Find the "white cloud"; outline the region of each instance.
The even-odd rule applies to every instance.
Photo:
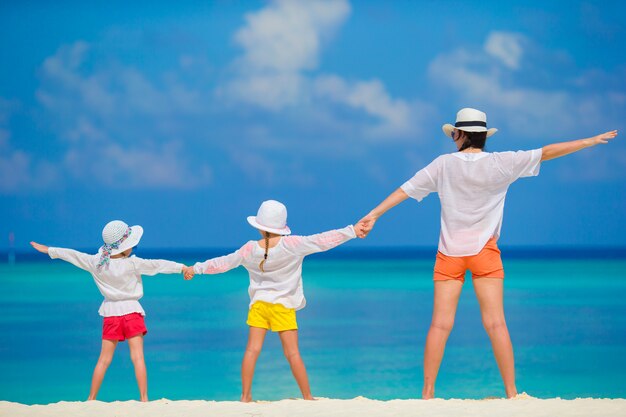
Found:
[[[115,63],[102,66],[89,65],[91,46],[84,42],[77,42],[71,45],[62,46],[56,54],[46,59],[41,70],[42,85],[37,92],[38,100],[54,121],[54,129],[65,142],[68,150],[58,165],[79,180],[98,183],[110,187],[158,187],[187,189],[200,187],[210,183],[213,177],[211,168],[205,163],[198,164],[197,168],[191,169],[185,161],[186,157],[184,142],[170,139],[180,135],[180,130],[185,131],[184,119],[188,116],[198,116],[198,110],[203,108],[197,93],[176,82],[167,82],[158,88],[145,75],[135,68]]]
[[[58,185],[59,176],[57,168],[50,163],[45,161],[41,162],[34,162],[32,157],[26,152],[19,150],[14,150],[7,153],[0,153],[0,193],[18,193],[33,190],[45,189],[53,186]]]
[[[490,55],[500,60],[507,67],[514,70],[519,69],[520,61],[523,55],[522,41],[524,39],[522,35],[508,32],[494,31],[489,34],[484,46],[484,50]]]
[[[91,45],[80,41],[62,46],[55,54],[44,61],[41,71],[42,86],[37,90],[37,98],[48,110],[67,120],[73,120],[77,114],[88,115],[95,121],[120,123],[120,121],[139,116],[165,116],[173,117],[190,112],[202,107],[198,93],[174,81],[158,83],[159,88],[137,69],[114,62],[88,69],[88,64],[92,63],[90,59]]]
[[[546,135],[554,136],[556,129],[561,133],[574,133],[588,127],[597,126],[602,119],[602,101],[594,95],[577,96],[564,89],[545,90],[547,89],[514,86],[507,78],[507,74],[492,66],[486,56],[480,52],[458,49],[448,53],[441,54],[432,61],[429,67],[429,76],[437,83],[454,91],[457,95],[457,100],[465,106],[482,107],[490,116],[491,124],[495,120],[527,137],[541,137],[545,139]]]
[[[347,17],[350,11],[349,3],[345,0],[275,0],[265,8],[255,13],[246,14],[246,25],[235,34],[235,41],[244,48],[244,55],[239,63],[241,71],[248,72],[268,71],[273,72],[295,72],[314,69],[318,66],[321,43],[324,37],[328,37]]]
[[[261,107],[276,111],[285,107],[299,104],[306,100],[309,94],[308,81],[301,73],[306,70],[313,70],[317,68],[322,45],[347,17],[350,11],[349,3],[345,0],[275,0],[259,11],[245,15],[246,25],[237,31],[234,37],[236,43],[243,47],[243,54],[235,63],[236,75],[225,88],[225,92],[234,99]]]
[[[226,85],[218,90],[219,96],[246,103],[274,112],[279,112],[291,107],[305,107],[308,113],[320,112],[320,108],[327,108],[329,115],[337,106],[354,111],[354,129],[360,137],[393,138],[415,135],[417,123],[421,118],[419,113],[430,107],[420,102],[410,103],[405,100],[392,97],[381,80],[346,80],[335,74],[317,75],[322,46],[345,20],[350,12],[350,6],[346,0],[312,0],[275,0],[259,11],[246,15],[246,25],[235,33],[235,40],[243,49],[243,54],[235,63],[236,74]],[[346,120],[328,121],[327,126],[330,131],[339,125],[346,124]]]
[[[76,178],[86,178],[90,181],[95,181],[110,188],[165,188],[192,189],[209,184],[212,180],[212,172],[208,166],[202,165],[196,169],[188,170],[187,161],[182,152],[181,142],[173,141],[158,146],[126,147],[113,143],[103,144],[95,149],[88,148],[70,149],[65,156],[64,165]]]
[[[35,161],[30,153],[24,151],[19,149],[14,149],[10,141],[12,133],[8,125],[12,114],[19,106],[17,102],[0,97],[0,193],[18,193],[32,189],[43,189],[56,184],[58,179],[58,174],[56,169],[53,165],[46,161]]]
[[[310,186],[315,183],[315,179],[298,161],[290,160],[277,164],[275,159],[250,150],[239,149],[238,151],[231,154],[232,162],[236,164],[251,182],[266,186],[295,185],[305,187]]]
[[[239,101],[243,101],[269,110],[278,111],[283,109],[283,107],[296,105],[302,102],[308,80],[297,73],[285,72],[281,73],[250,75],[233,80],[227,87],[227,94]]]
[[[315,93],[321,97],[329,99],[335,102],[344,104],[352,108],[361,110],[381,121],[379,125],[373,127],[372,134],[389,136],[406,134],[413,132],[411,106],[404,100],[391,98],[380,80],[362,81],[349,83],[337,76],[319,76],[315,81]]]

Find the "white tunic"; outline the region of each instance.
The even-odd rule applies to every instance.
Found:
[[[128,258],[111,258],[109,267],[103,266],[101,270],[96,269],[100,258],[99,254],[91,255],[68,249],[50,247],[48,253],[51,259],[59,258],[91,273],[99,290],[105,298],[99,309],[99,314],[104,317],[115,316],[120,316],[136,312],[145,315],[144,311],[138,300],[143,296],[143,287],[141,275],[155,275],[159,273],[180,273],[184,265],[179,263],[163,260],[151,260],[139,258],[134,255]]]
[[[466,153],[460,152],[442,155],[418,172],[400,188],[419,202],[431,192],[438,192],[441,204],[441,230],[439,244],[439,251],[446,255],[455,257],[475,255],[480,252],[490,238],[499,238],[502,224],[505,198],[509,185],[519,178],[538,175],[542,154],[542,148],[529,151],[486,153]]]
[[[225,272],[241,265],[249,272],[250,283],[249,288],[250,306],[257,301],[263,301],[299,310],[305,307],[306,301],[303,293],[302,274],[302,265],[304,257],[313,253],[329,250],[347,241],[356,237],[353,226],[351,225],[342,229],[334,230],[309,236],[287,236],[281,237],[279,243],[268,250],[268,257],[264,265],[264,272],[258,267],[264,257],[265,249],[261,247],[257,241],[249,241],[234,253],[194,264],[194,271],[198,274],[216,274]]]

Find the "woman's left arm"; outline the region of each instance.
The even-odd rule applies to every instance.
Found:
[[[541,161],[546,161],[567,155],[581,150],[590,147],[600,144],[606,144],[611,139],[615,138],[618,133],[616,129],[599,135],[588,138],[552,144],[542,147],[542,156]]]

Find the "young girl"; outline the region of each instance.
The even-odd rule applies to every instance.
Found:
[[[432,192],[437,192],[441,201],[441,231],[438,252],[434,268],[434,301],[432,321],[427,337],[424,355],[424,382],[422,394],[424,399],[434,398],[436,379],[443,356],[446,342],[453,326],[457,305],[467,270],[471,270],[473,284],[479,303],[484,327],[490,339],[505,387],[507,397],[515,397],[516,392],[513,349],[505,320],[503,305],[503,285],[504,271],[497,243],[501,230],[505,197],[509,186],[520,178],[538,175],[541,162],[564,156],[600,144],[605,144],[617,136],[617,131],[611,131],[589,138],[549,145],[530,151],[488,153],[483,151],[487,137],[496,133],[497,128],[488,129],[486,114],[476,109],[465,108],[458,111],[455,125],[447,124],[442,126],[445,135],[453,141],[458,151],[438,157],[385,199],[357,224],[359,237],[365,237],[384,213],[410,197],[420,201]]]
[[[104,244],[96,255],[90,255],[70,249],[48,247],[34,242],[30,243],[37,251],[48,254],[52,259],[60,258],[91,273],[99,290],[105,298],[99,309],[99,315],[104,316],[101,353],[93,373],[91,388],[88,400],[95,400],[107,369],[112,359],[118,341],[128,340],[131,356],[140,393],[141,401],[148,401],[147,388],[147,377],[143,351],[143,337],[147,332],[144,320],[145,313],[138,300],[144,295],[141,275],[155,275],[159,273],[181,273],[185,265],[165,260],[152,260],[142,259],[135,256],[129,257],[133,247],[137,246],[143,234],[142,226],[130,226],[121,221],[112,221],[105,226],[102,233]]]
[[[296,311],[305,307],[306,302],[303,292],[302,275],[302,263],[305,256],[314,253],[328,250],[356,237],[354,229],[351,225],[341,229],[310,236],[288,236],[291,232],[286,224],[287,216],[286,207],[278,201],[270,200],[262,203],[256,216],[247,217],[248,222],[260,232],[263,238],[257,241],[249,241],[238,250],[232,254],[197,263],[192,267],[185,268],[185,279],[191,279],[194,274],[215,274],[222,273],[242,265],[248,270],[250,279],[249,293],[250,301],[247,323],[249,327],[249,337],[242,364],[242,387],[241,402],[252,402],[251,388],[255,365],[261,350],[267,330],[279,333],[285,356],[305,400],[312,400],[306,369],[299,352]]]

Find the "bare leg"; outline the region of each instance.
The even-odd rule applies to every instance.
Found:
[[[503,300],[503,280],[498,278],[480,278],[474,280],[474,287],[480,306],[483,324],[491,341],[492,346],[494,353],[504,384],[507,398],[514,397],[517,393],[515,382],[515,373],[513,347],[510,338],[504,315]]]
[[[129,346],[131,360],[134,366],[136,378],[140,394],[140,399],[143,403],[148,401],[147,386],[147,372],[144,358],[143,343],[143,336],[141,334],[127,339]]]
[[[242,387],[241,402],[248,402],[252,401],[251,387],[254,374],[255,365],[262,348],[267,330],[265,329],[250,326],[248,342],[242,363],[241,373],[242,381]]]
[[[289,330],[287,331],[279,332],[280,338],[283,346],[284,354],[291,367],[292,372],[301,391],[302,395],[305,400],[313,400],[311,393],[305,366],[300,354],[298,346],[298,330]]]
[[[114,340],[104,340],[103,338],[102,343],[101,352],[93,373],[91,387],[88,400],[95,400],[107,370],[112,360],[118,341]]]
[[[434,281],[434,301],[432,321],[427,337],[424,355],[424,384],[422,394],[422,399],[429,399],[434,398],[434,389],[437,376],[444,352],[446,343],[453,326],[457,306],[463,283],[458,280]]]

